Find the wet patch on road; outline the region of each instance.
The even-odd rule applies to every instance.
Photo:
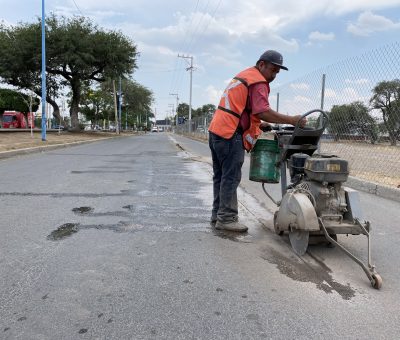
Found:
[[[159,222],[159,224],[139,223],[133,223],[130,221],[120,221],[116,224],[91,224],[85,225],[77,223],[66,223],[62,225],[48,235],[46,239],[53,241],[59,241],[71,236],[81,230],[87,230],[91,229],[100,230],[108,230],[119,233],[133,233],[142,231],[159,233],[160,232],[208,232],[203,224],[198,224],[189,228],[185,225],[177,226],[176,224],[172,225],[165,225],[165,223]]]
[[[115,197],[119,197],[132,196],[124,192],[118,193],[50,193],[43,193],[23,192],[0,192],[0,197],[4,196],[19,197],[41,197],[64,198],[96,198]]]
[[[337,292],[344,300],[349,300],[355,296],[355,290],[348,285],[344,285],[335,281],[331,275],[331,271],[325,264],[321,265],[321,263],[314,264],[308,263],[293,254],[286,256],[273,249],[269,248],[261,257],[270,263],[276,265],[277,268],[281,273],[294,280],[302,282],[310,282],[315,284],[317,288],[327,293]]]
[[[122,174],[123,173],[131,173],[132,171],[132,169],[128,169],[130,170],[89,170],[75,171],[73,170],[69,172],[72,174],[99,174],[114,173],[112,174],[118,173]]]
[[[75,223],[67,223],[62,225],[48,235],[47,239],[49,240],[56,241],[63,239],[72,235],[73,234],[78,232],[79,228],[79,224]]]
[[[252,236],[247,233],[241,233],[230,231],[226,231],[218,230],[212,227],[212,231],[214,235],[224,239],[227,239],[232,241],[235,242],[252,243]]]
[[[72,211],[73,212],[76,214],[82,215],[90,213],[94,210],[93,208],[85,206],[81,207],[73,208]]]
[[[102,230],[108,230],[120,233],[125,232],[134,232],[139,231],[144,229],[144,225],[135,224],[131,224],[133,223],[125,221],[121,221],[116,224],[110,224],[88,225],[84,225],[77,223],[66,223],[62,225],[55,230],[50,233],[47,237],[48,240],[57,241],[64,239],[76,233],[81,230],[87,230],[91,229]]]
[[[81,207],[73,208],[72,210],[75,214],[83,216],[98,217],[111,216],[116,217],[114,216],[123,217],[130,217],[130,216],[127,212],[123,211],[118,211],[104,212],[94,213],[94,208],[85,206]]]

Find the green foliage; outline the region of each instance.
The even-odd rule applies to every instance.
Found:
[[[90,19],[82,17],[65,18],[52,15],[46,19],[46,64],[47,80],[49,91],[47,95],[55,99],[61,87],[67,85],[71,88],[71,123],[73,128],[78,128],[78,114],[82,89],[94,82],[102,82],[111,77],[115,79],[126,74],[131,74],[137,66],[136,61],[138,53],[136,47],[132,41],[117,31],[105,31],[94,24]],[[39,95],[41,74],[41,21],[38,17],[37,23],[24,23],[14,27],[0,26],[0,79],[19,88],[30,89]]]
[[[151,111],[151,106],[153,102],[153,95],[151,91],[138,83],[129,79],[122,79],[122,105],[121,109],[122,127],[132,127],[143,121],[147,118],[147,120],[155,116]],[[96,124],[101,119],[114,120],[115,115],[114,98],[114,90],[113,81],[109,79],[94,90],[87,87],[83,93],[80,110],[85,116],[87,120],[90,120]],[[116,92],[120,85],[116,81]]]
[[[333,106],[329,115],[329,123],[327,128],[329,133],[334,134],[337,140],[344,135],[361,135],[366,137],[373,143],[375,143],[378,137],[378,130],[377,125],[373,117],[370,116],[368,108],[361,102],[356,101],[352,103],[343,105],[337,105]]]
[[[38,98],[34,97],[30,98],[31,97],[27,95],[10,89],[0,89],[0,114],[7,110],[17,111],[27,113],[30,109],[30,102],[32,99],[32,112],[36,112],[39,106],[40,102]]]
[[[6,26],[5,24],[0,24],[0,61],[0,79],[4,82],[19,88],[31,91],[40,97],[41,95],[41,30],[39,22],[34,24],[21,24],[15,27]],[[47,86],[47,100],[53,107],[54,115],[59,115],[59,109],[57,103],[54,101],[61,86],[60,79],[56,77],[49,77],[48,74],[46,78]]]
[[[123,100],[122,111],[127,114],[122,117],[123,119],[128,118],[128,125],[133,126],[138,120],[138,116],[145,117],[147,121],[155,115],[152,112],[151,106],[154,100],[152,92],[150,90],[134,81],[126,80],[122,82],[122,88]]]
[[[180,117],[184,117],[186,119],[190,118],[189,117],[189,105],[186,103],[180,103],[177,110],[179,118]]]
[[[87,88],[83,91],[81,99],[80,112],[84,114],[86,120],[90,120],[95,126],[101,120],[112,120],[114,117],[114,104],[112,94],[110,94],[106,91],[104,91],[100,88],[94,90],[90,88]]]
[[[204,117],[208,119],[212,119],[211,118],[216,109],[215,105],[211,104],[206,104],[196,109],[192,108],[191,117],[194,118],[200,117]],[[178,106],[178,116],[180,117],[184,117],[187,121],[189,117],[189,105],[186,103],[180,103]]]
[[[209,119],[211,118],[216,109],[215,105],[211,104],[208,104],[204,105],[194,111],[195,112],[194,116],[192,113],[192,118],[199,117],[201,117]]]
[[[400,79],[396,79],[391,81],[383,81],[379,83],[374,87],[373,91],[373,95],[370,101],[373,108],[381,111],[384,124],[389,136],[391,144],[395,146],[400,137]]]

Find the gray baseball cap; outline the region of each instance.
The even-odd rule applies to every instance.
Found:
[[[282,65],[283,63],[283,59],[282,55],[278,52],[274,50],[267,50],[260,56],[259,60],[260,62],[260,60],[269,62],[280,67],[281,69],[288,70],[288,68]]]

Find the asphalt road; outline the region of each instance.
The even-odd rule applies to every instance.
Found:
[[[399,278],[398,266],[400,234],[397,227],[399,204],[373,196],[362,194],[361,199],[367,217],[375,228],[373,243],[373,259],[385,282],[381,291],[374,290],[360,268],[337,249],[313,246],[302,259],[294,255],[286,237],[278,237],[271,230],[273,204],[269,203],[258,184],[245,180],[247,163],[243,169],[244,179],[239,193],[241,218],[249,227],[249,233],[240,236],[213,230],[208,224],[212,194],[211,170],[207,145],[165,133],[156,133],[128,138],[115,139],[8,159],[0,161],[0,202],[2,209],[0,227],[0,339],[306,339],[396,339],[400,331]],[[366,256],[365,240],[360,236],[341,240],[359,255]]]

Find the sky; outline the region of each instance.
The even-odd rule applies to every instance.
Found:
[[[159,120],[171,115],[178,101],[190,104],[190,89],[192,89],[192,109],[207,104],[218,104],[219,98],[230,79],[246,67],[253,66],[265,50],[272,49],[280,52],[289,71],[281,71],[271,85],[271,89],[291,82],[320,68],[325,67],[399,40],[400,30],[400,0],[249,0],[243,1],[231,0],[45,0],[45,15],[52,13],[67,16],[83,16],[91,18],[98,26],[108,30],[119,30],[137,45],[139,53],[138,68],[131,77],[152,91],[154,96],[153,112]],[[41,16],[42,0],[0,0],[0,21],[13,25],[23,22],[32,22]],[[188,70],[193,59],[193,73]],[[192,87],[190,80],[192,73]]]

